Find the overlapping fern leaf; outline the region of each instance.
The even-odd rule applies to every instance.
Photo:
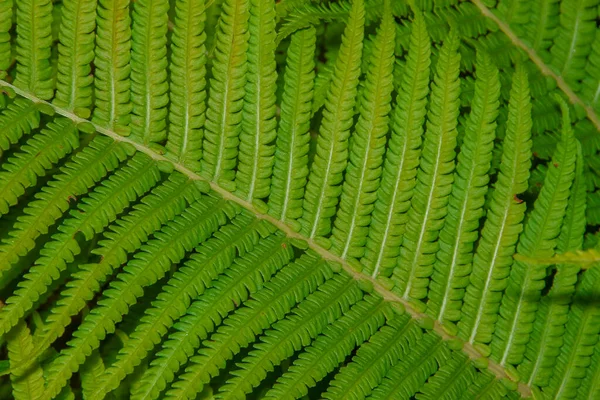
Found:
[[[309,0],[0,0],[0,399],[432,399],[492,399],[517,398],[596,399],[600,394],[600,280],[596,226],[600,221],[600,138],[599,0],[514,1],[378,0],[313,1]]]

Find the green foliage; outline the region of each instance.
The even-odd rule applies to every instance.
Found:
[[[0,355],[0,399],[386,399],[510,399],[517,398],[596,399],[600,394],[600,267],[597,227],[600,222],[600,57],[599,0],[338,0],[17,0],[0,0]]]

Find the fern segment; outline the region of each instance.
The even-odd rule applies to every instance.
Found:
[[[98,125],[126,136],[130,133],[129,125],[131,118],[130,88],[131,84],[129,77],[131,70],[130,64],[131,58],[130,54],[131,46],[131,20],[128,0],[98,0],[97,17],[97,32],[94,63],[95,67],[94,80],[95,89],[94,94],[96,98],[94,112],[92,121]]]
[[[217,28],[212,75],[210,83],[212,89],[209,96],[208,105],[205,137],[203,142],[204,152],[202,162],[202,171],[204,175],[230,190],[234,190],[234,171],[237,161],[243,102],[245,91],[247,67],[249,0],[225,0]]]
[[[353,114],[352,104],[356,96],[360,67],[362,44],[364,33],[364,0],[353,0],[348,23],[342,39],[342,44],[336,62],[332,84],[328,93],[321,126],[318,137],[316,154],[311,168],[303,206],[302,227],[302,232],[312,239],[329,234],[331,230],[331,219],[334,214],[341,191],[342,174],[347,165],[348,141]]]
[[[50,61],[51,56],[53,7],[52,0],[25,0],[16,2],[17,28],[16,50],[17,74],[15,81],[15,86],[33,93],[42,100],[50,100],[54,94],[54,84],[52,68]]]
[[[472,343],[490,343],[493,334],[501,298],[512,263],[512,257],[518,237],[522,230],[522,222],[526,206],[517,196],[526,190],[531,162],[531,110],[530,95],[527,76],[523,68],[518,68],[513,78],[509,106],[507,128],[498,177],[491,198],[479,244],[474,256],[473,267],[461,312],[461,319],[458,325],[460,336]]]
[[[10,378],[12,383],[12,395],[15,400],[28,400],[39,399],[43,393],[44,385],[44,378],[43,371],[38,362],[36,362],[25,371],[17,372],[22,365],[29,362],[28,359],[33,349],[33,343],[30,330],[24,321],[21,321],[11,332],[7,338],[8,356],[10,366],[12,370]]]
[[[276,118],[275,93],[277,76],[276,72],[275,51],[275,11],[273,2],[258,0],[250,0],[248,60],[247,78],[242,116],[242,130],[240,134],[239,161],[235,180],[236,188],[241,197],[251,202],[256,199],[263,199],[269,197],[273,162],[274,147],[272,143],[276,136]]]
[[[12,25],[12,18],[14,2],[13,0],[1,0],[0,3],[0,79],[4,79],[6,73],[10,66],[12,57],[11,54],[10,32]]]
[[[371,221],[370,217],[378,188],[389,120],[388,115],[391,109],[391,98],[393,76],[395,32],[391,11],[387,9],[373,45],[374,50],[370,57],[365,86],[361,94],[361,112],[352,137],[348,164],[342,189],[339,208],[337,212],[332,236],[333,250],[344,258],[348,256],[358,258],[362,257],[368,229]]]
[[[524,362],[519,366],[519,374],[527,379],[529,384],[534,383],[539,387],[547,386],[553,371],[565,331],[565,324],[568,318],[569,304],[574,293],[580,266],[576,264],[565,263],[557,265],[557,271],[548,296],[543,298],[536,316],[531,338],[532,342],[526,349]],[[570,195],[562,228],[557,243],[557,253],[580,250],[583,245],[583,239],[586,226],[585,212],[586,208],[586,199],[585,182],[583,174],[583,161],[579,145],[573,184]]]
[[[575,173],[575,166],[578,144],[574,137],[566,104],[562,98],[560,104],[564,114],[562,138],[559,143],[545,180],[544,185],[529,217],[516,251],[527,256],[535,256],[546,257],[554,253],[567,205],[569,192]],[[536,267],[516,260],[513,265],[499,311],[500,316],[492,344],[492,355],[500,360],[502,366],[507,363],[518,364],[522,362],[526,347],[523,343],[527,342],[531,333],[534,318],[546,275],[545,267]]]
[[[433,270],[435,255],[439,245],[437,239],[447,212],[447,205],[453,179],[454,161],[457,133],[456,124],[459,103],[460,83],[458,79],[460,56],[457,52],[459,41],[455,33],[451,35],[441,48],[431,96],[431,107],[428,113],[427,126],[415,191],[408,214],[408,219],[397,268],[394,272],[395,290],[405,298],[423,299],[426,295],[428,280]]]
[[[292,37],[288,50],[284,89],[281,105],[281,118],[277,133],[271,190],[269,198],[269,212],[276,217],[288,223],[297,220],[302,214],[302,201],[308,174],[308,157],[310,137],[309,133],[311,112],[311,104],[314,92],[316,37],[316,32],[314,28],[308,28],[295,33]]]
[[[448,320],[455,321],[460,319],[461,298],[468,281],[479,221],[482,217],[489,176],[496,125],[495,120],[498,114],[500,87],[497,69],[493,65],[490,56],[480,52],[477,68],[477,80],[475,84],[475,93],[469,118],[465,130],[465,134],[454,177],[454,183],[448,204],[448,213],[439,237],[439,245],[431,281],[428,304],[429,313],[440,321]]]
[[[172,60],[169,66],[170,78],[170,97],[168,141],[166,147],[168,153],[178,162],[195,171],[199,171],[202,152],[202,143],[203,133],[206,117],[206,34],[205,30],[206,14],[206,5],[204,0],[180,0],[175,2],[175,25],[171,42]]]
[[[131,132],[133,136],[145,145],[162,142],[166,137],[166,127],[168,96],[166,35],[167,31],[169,0],[139,0],[134,3],[133,12],[131,70],[131,96],[133,105],[131,121]]]
[[[22,136],[31,133],[31,131],[39,127],[40,123],[40,114],[35,104],[25,99],[18,98],[14,102],[10,103],[0,116],[0,156],[14,144],[18,142]]]
[[[396,101],[393,117],[391,135],[385,157],[380,185],[375,202],[365,250],[365,255],[362,261],[374,278],[379,275],[389,276],[396,265],[403,233],[407,222],[406,218],[414,188],[422,141],[423,125],[425,118],[429,77],[431,45],[422,14],[416,14],[412,27],[408,55]]]
[[[53,101],[56,105],[70,111],[74,111],[87,119],[90,115],[90,108],[92,104],[92,91],[93,77],[91,73],[91,63],[94,57],[94,33],[96,25],[96,17],[95,12],[97,4],[95,0],[67,0],[63,2],[58,50],[59,51],[56,95]]]

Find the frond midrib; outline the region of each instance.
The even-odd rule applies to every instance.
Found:
[[[150,148],[127,137],[122,136],[111,130],[104,128],[65,109],[43,100],[32,94],[0,79],[0,88],[7,88],[22,97],[26,98],[34,103],[42,104],[53,109],[56,113],[68,118],[77,125],[85,124],[93,126],[96,131],[111,138],[116,142],[126,143],[134,147],[138,151],[147,155],[155,161],[172,165],[174,169],[192,180],[207,183],[213,191],[217,193],[224,199],[237,203],[253,214],[257,219],[266,220],[280,230],[289,238],[305,242],[309,248],[319,254],[323,259],[340,265],[344,271],[356,281],[368,283],[385,301],[400,304],[412,318],[418,321],[430,321],[431,317],[424,312],[420,312],[407,300],[387,289],[376,279],[370,275],[358,271],[342,257],[338,256],[306,237],[292,229],[288,224],[268,214],[258,211],[251,202],[245,200],[226,190],[213,181],[207,179],[182,165],[156,152]],[[489,359],[488,370],[495,375],[497,379],[512,379],[503,366]],[[433,331],[445,341],[456,341],[461,339],[448,333],[439,321],[433,321]],[[481,359],[485,357],[469,342],[464,342],[462,350],[471,360]],[[531,387],[523,383],[518,383],[518,391],[522,397],[529,397],[531,393]]]

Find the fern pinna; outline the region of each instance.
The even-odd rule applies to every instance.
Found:
[[[301,0],[0,0],[0,353],[0,398],[26,399],[496,399],[528,397],[555,399],[600,399],[600,243],[596,225],[600,224],[600,121],[600,9],[598,0],[517,1],[377,0],[306,1]]]

